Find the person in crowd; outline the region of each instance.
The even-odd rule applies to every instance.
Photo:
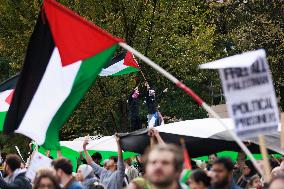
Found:
[[[280,175],[275,176],[277,177],[272,178],[272,180],[270,181],[268,189],[284,189],[284,174],[280,174]]]
[[[207,169],[209,172],[212,167],[214,161],[218,158],[217,154],[213,153],[215,154],[211,154],[208,156],[208,160]]]
[[[280,165],[281,166],[278,166],[272,169],[271,173],[272,177],[274,177],[281,174],[284,174],[284,162],[282,161]]]
[[[109,159],[105,159],[103,165],[103,166],[106,170],[110,170],[109,169],[108,165]]]
[[[35,182],[40,175],[43,174],[51,174],[55,176],[54,171],[54,169],[52,168],[40,168],[36,170],[35,178],[34,179],[33,184],[35,184]]]
[[[215,189],[240,189],[235,183],[233,179],[233,170],[234,166],[232,160],[229,158],[222,157],[217,159],[213,163],[210,175],[211,179],[211,186],[208,188]]]
[[[4,172],[7,176],[4,181],[4,179],[2,178],[0,178],[0,188],[3,189],[30,189],[33,187],[32,186],[29,179],[25,176],[25,170],[23,170],[20,168],[21,164],[21,159],[18,155],[14,154],[8,154],[4,162]]]
[[[148,119],[148,123],[149,125],[150,121],[152,118],[157,112],[156,97],[155,90],[151,89],[149,84],[148,83],[147,81],[145,84],[146,88],[146,92],[145,96],[146,102],[148,113],[147,117]]]
[[[99,181],[99,180],[95,175],[93,172],[93,170],[91,166],[89,165],[83,164],[79,166],[77,171],[77,175],[76,176],[78,181],[82,182],[80,183],[86,188],[84,189],[89,189],[91,186],[95,181]]]
[[[150,146],[151,148],[155,146],[157,144],[165,144],[164,140],[162,139],[160,135],[158,130],[154,128],[150,128],[152,129],[149,129],[148,134],[150,138]]]
[[[234,168],[233,175],[234,181],[237,182],[240,178],[242,176],[243,170],[245,164],[246,158],[246,154],[243,152],[238,152],[237,160]]]
[[[251,178],[253,176],[257,174],[257,172],[254,166],[250,160],[246,160],[245,163],[245,165],[243,167],[243,173],[241,177],[239,179],[237,183],[237,185],[241,187],[241,188],[245,188],[247,186],[248,182]]]
[[[55,169],[56,177],[59,178],[60,183],[63,187],[65,189],[81,189],[85,188],[72,176],[72,170],[73,168],[70,160],[66,158],[61,158],[54,160],[52,163],[53,168]]]
[[[138,171],[133,165],[132,167],[132,162],[131,158],[127,158],[129,159],[124,160],[125,168],[125,174],[127,175],[128,181],[129,182],[133,180],[134,178],[138,177]]]
[[[96,164],[100,165],[102,160],[102,155],[98,152],[96,152],[91,156],[93,160]]]
[[[205,171],[198,169],[194,171],[193,171],[190,176],[188,182],[189,180],[188,186],[189,184],[190,189],[206,189],[210,186],[211,178],[208,176],[207,175]]]
[[[250,178],[246,187],[246,189],[262,189],[262,185],[261,178],[260,179],[259,175],[255,175]]]
[[[90,187],[89,189],[105,189],[105,188],[102,184],[97,181],[95,181]]]
[[[109,158],[108,164],[109,170],[103,168],[94,162],[93,160],[86,149],[86,148],[88,144],[88,140],[85,140],[83,146],[84,152],[86,156],[86,159],[88,163],[93,169],[95,173],[99,175],[100,179],[100,182],[108,189],[121,189],[123,186],[123,182],[125,175],[125,169],[123,161],[121,145],[120,144],[120,139],[116,134],[116,138],[118,150],[118,157],[113,157]]]
[[[128,99],[129,111],[130,118],[131,122],[131,131],[133,131],[141,129],[141,125],[139,111],[139,100],[140,94],[137,86],[132,92]]]
[[[165,189],[163,188],[172,189],[177,189],[181,188],[179,181],[180,176],[183,166],[183,160],[184,162],[182,150],[178,147],[174,145],[170,144],[159,144],[151,148],[147,154],[146,152],[145,167],[145,179],[141,178],[137,178],[132,181],[128,187],[128,189],[146,188]]]
[[[39,174],[37,178],[35,180],[34,184],[33,189],[58,189],[62,188],[60,187],[58,179],[50,172],[45,172],[40,174]]]

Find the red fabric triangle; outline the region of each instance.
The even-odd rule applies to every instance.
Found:
[[[47,17],[48,22],[51,29],[54,41],[59,50],[60,55],[63,66],[71,64],[77,61],[85,59],[93,56],[101,52],[122,40],[114,37],[102,29],[90,22],[81,17],[62,5],[53,0],[44,0],[44,7],[45,13]]]
[[[137,62],[134,58],[133,54],[131,52],[127,51],[127,52],[124,59],[124,65],[134,67],[139,69],[140,68]]]
[[[184,169],[188,169],[191,170],[192,168],[189,155],[185,147],[183,147],[184,162]]]
[[[6,100],[4,101],[10,105],[11,104],[14,92],[14,90],[12,90],[8,97],[5,99]]]

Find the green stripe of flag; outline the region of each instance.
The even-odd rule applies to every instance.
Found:
[[[3,131],[3,127],[5,119],[7,112],[0,112],[0,132],[2,132]]]
[[[126,74],[128,74],[139,71],[139,70],[140,69],[136,68],[130,66],[114,74],[111,75],[114,76],[120,76]]]

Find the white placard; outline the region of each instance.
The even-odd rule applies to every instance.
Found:
[[[46,156],[36,151],[34,151],[34,153],[30,162],[30,164],[26,173],[26,176],[33,182],[34,179],[36,175],[36,171],[41,168],[50,168],[52,160]]]
[[[237,135],[242,138],[256,137],[255,136],[268,134],[277,131],[279,120],[279,115],[275,92],[268,64],[265,57],[259,56],[249,67],[231,67],[219,69],[220,76],[221,78],[227,106],[230,117],[234,120]]]

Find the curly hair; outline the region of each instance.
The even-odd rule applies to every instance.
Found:
[[[47,178],[53,183],[54,189],[61,189],[61,187],[60,187],[58,179],[52,174],[47,172],[45,172],[41,174],[35,179],[34,184],[34,185],[33,189],[38,189],[40,188],[41,180],[45,178]]]

